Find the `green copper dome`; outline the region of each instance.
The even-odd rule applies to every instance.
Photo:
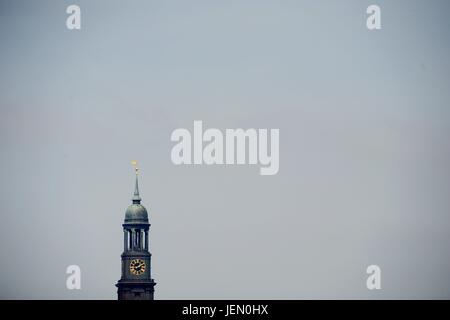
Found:
[[[140,204],[136,203],[134,203],[128,207],[125,214],[125,223],[148,223],[148,214],[146,208]]]

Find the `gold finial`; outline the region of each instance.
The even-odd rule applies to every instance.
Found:
[[[135,170],[137,176],[139,170],[138,166],[138,162],[136,160],[132,160],[131,163]]]

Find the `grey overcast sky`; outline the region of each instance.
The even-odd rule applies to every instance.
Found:
[[[141,196],[151,218],[152,273],[157,283],[155,299],[209,299],[398,298],[450,298],[450,166],[450,34],[450,1],[403,1],[363,0],[331,1],[296,0],[86,1],[34,1],[0,0],[0,257],[0,299],[117,299],[115,284],[120,277],[121,225],[132,195],[134,179],[130,161],[137,158],[141,168]],[[177,127],[192,130],[194,120],[202,120],[206,128],[280,128],[280,172],[274,176],[260,176],[258,166],[174,166],[170,159],[170,135]],[[370,31],[366,28],[366,6],[375,3],[381,7],[382,30]],[[82,271],[82,290],[66,290],[67,265],[78,264]],[[382,290],[366,289],[366,266],[378,264],[382,271]],[[66,29],[66,6],[75,3],[81,7],[81,31]]]

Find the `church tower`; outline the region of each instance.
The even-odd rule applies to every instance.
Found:
[[[151,254],[149,251],[149,245],[148,236],[150,224],[148,218],[147,210],[140,204],[141,200],[139,193],[138,182],[138,172],[137,163],[133,161],[136,175],[134,195],[132,199],[132,204],[127,208],[123,225],[124,241],[124,250],[121,256],[122,264],[122,271],[121,278],[116,285],[118,289],[118,300],[153,300],[154,296],[154,287],[156,284],[151,277]]]

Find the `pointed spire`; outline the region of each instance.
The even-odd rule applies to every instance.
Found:
[[[136,176],[135,181],[135,188],[133,198],[132,197],[133,204],[140,204],[141,199],[139,194],[138,181],[138,174],[139,170],[137,165],[137,161],[133,160],[132,163],[132,164],[134,167]]]

